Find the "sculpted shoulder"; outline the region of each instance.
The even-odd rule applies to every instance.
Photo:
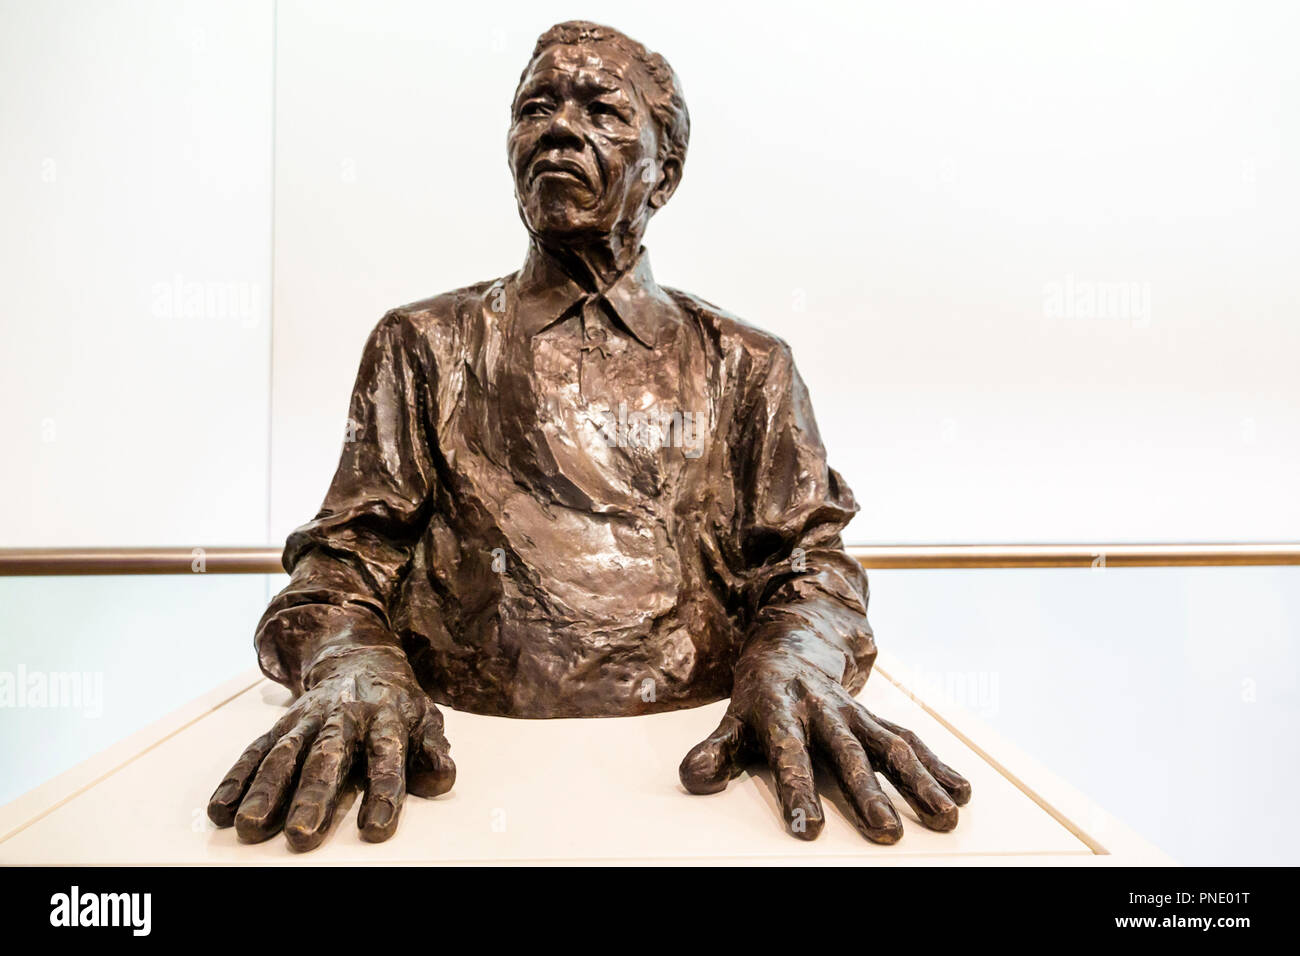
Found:
[[[674,289],[667,289],[677,301],[700,322],[706,334],[715,341],[721,353],[722,360],[741,374],[761,374],[776,366],[793,366],[792,351],[788,343],[777,335],[754,325],[726,310],[693,294]]]
[[[391,308],[379,323],[391,323],[401,326],[407,332],[435,338],[444,336],[463,321],[464,316],[482,306],[482,300],[489,289],[503,280],[496,278],[457,289]]]
[[[386,329],[411,345],[424,344],[437,353],[448,348],[454,348],[463,338],[465,319],[481,310],[486,293],[504,280],[496,279],[481,282],[392,308],[381,319],[376,329],[376,334]]]

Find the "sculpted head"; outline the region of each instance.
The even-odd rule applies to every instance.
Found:
[[[674,73],[666,60],[616,30],[581,20],[555,25],[540,37],[522,74],[513,103],[508,152],[520,214],[529,232],[547,244],[571,245],[611,239],[638,243],[650,216],[667,202],[680,182],[689,136],[689,116]]]

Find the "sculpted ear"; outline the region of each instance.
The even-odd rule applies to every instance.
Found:
[[[670,157],[661,164],[659,171],[659,179],[649,198],[649,204],[651,208],[656,210],[664,206],[675,191],[681,179],[682,173],[682,163],[678,158]]]

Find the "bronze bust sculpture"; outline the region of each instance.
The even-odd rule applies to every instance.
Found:
[[[867,839],[890,844],[902,836],[902,823],[874,774],[885,773],[927,827],[951,830],[971,787],[908,731],[875,716],[854,700],[875,660],[864,572],[844,551],[839,533],[858,509],[852,493],[826,460],[808,397],[786,343],[691,295],[657,285],[641,243],[649,218],[670,199],[682,175],[690,122],[675,74],[663,58],[610,27],[570,21],[542,34],[517,88],[507,146],[520,214],[531,238],[524,266],[513,275],[393,309],[369,336],[351,401],[349,436],[321,512],[289,537],[283,559],[292,581],[269,605],[255,636],[261,668],[299,695],[281,720],[246,750],[210,799],[209,817],[251,842],[283,830],[294,849],[311,849],[324,839],[354,758],[364,760],[366,783],[358,821],[365,839],[384,840],[394,832],[406,792],[429,797],[449,790],[456,776],[437,703],[477,713],[529,718],[634,715],[731,698],[725,719],[680,765],[680,780],[691,793],[717,792],[752,759],[771,765],[787,829],[804,839],[816,837],[824,821],[812,771],[814,758],[833,768]]]

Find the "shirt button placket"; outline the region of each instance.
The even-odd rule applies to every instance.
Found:
[[[596,387],[600,379],[600,370],[599,359],[607,358],[608,354],[605,345],[608,337],[600,319],[598,299],[594,296],[589,296],[584,302],[580,315],[582,335],[582,342],[579,366],[579,382],[580,394],[585,398],[591,394],[591,388]],[[597,363],[588,373],[588,363],[594,359]]]

